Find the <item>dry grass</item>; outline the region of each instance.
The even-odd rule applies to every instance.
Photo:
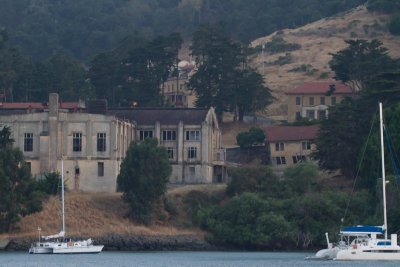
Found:
[[[285,29],[280,36],[290,43],[296,43],[301,45],[301,49],[291,52],[293,59],[292,63],[280,66],[279,65],[262,67],[262,61],[272,62],[285,53],[281,53],[270,55],[266,54],[263,59],[260,53],[253,63],[258,68],[259,72],[265,74],[266,84],[272,89],[277,100],[273,104],[269,106],[267,112],[268,116],[278,120],[283,119],[287,116],[286,99],[285,91],[286,92],[303,83],[309,81],[324,80],[320,78],[321,73],[328,73],[328,81],[334,76],[330,69],[328,63],[331,58],[330,53],[334,53],[346,47],[344,40],[351,39],[365,39],[367,40],[378,39],[382,41],[384,46],[389,49],[389,55],[395,58],[400,58],[400,37],[391,35],[386,29],[386,24],[389,18],[388,15],[376,13],[368,13],[365,6],[361,6],[348,12],[329,18],[323,19],[296,29]],[[312,65],[317,70],[311,75],[304,72],[290,72],[288,71],[302,65]],[[252,45],[256,46],[266,42],[269,42],[276,33],[253,41]]]
[[[127,218],[128,207],[121,199],[121,194],[117,193],[88,193],[66,192],[66,199],[65,209],[66,217],[66,230],[68,235],[73,236],[90,236],[94,237],[104,235],[110,233],[144,235],[164,235],[191,234],[202,235],[201,231],[197,230],[192,231],[179,229],[174,227],[157,224],[147,227],[133,222]],[[58,233],[61,228],[61,205],[58,197],[51,196],[44,204],[42,211],[24,217],[17,225],[18,230],[6,235],[0,235],[0,238],[15,237],[36,236],[38,227],[42,228],[42,235],[49,235]]]

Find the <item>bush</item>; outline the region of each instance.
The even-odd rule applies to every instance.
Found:
[[[238,134],[236,138],[237,142],[238,145],[242,148],[247,148],[255,144],[261,144],[263,143],[265,139],[265,135],[262,129],[256,127],[252,127],[248,132],[242,132]]]
[[[317,181],[318,171],[318,167],[314,163],[308,162],[303,163],[299,163],[295,165],[287,167],[285,171],[284,176],[286,181],[289,188],[294,192],[298,194],[302,194],[313,191],[320,188]]]
[[[44,178],[38,181],[38,188],[40,191],[50,195],[54,195],[58,194],[60,190],[59,189],[61,186],[61,178],[60,174],[56,172],[51,172],[53,173],[47,173]]]
[[[400,15],[398,14],[393,16],[392,16],[388,25],[389,30],[391,34],[396,35],[400,35]]]
[[[301,48],[301,46],[300,44],[292,43],[287,43],[282,37],[276,36],[274,37],[273,37],[271,41],[266,43],[265,46],[265,50],[268,52],[272,53],[276,53],[287,52],[297,50]]]

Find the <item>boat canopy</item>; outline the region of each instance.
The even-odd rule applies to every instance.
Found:
[[[65,236],[65,232],[64,231],[60,231],[58,234],[47,236],[42,236],[42,238],[46,240],[60,238]]]
[[[359,225],[355,226],[351,226],[345,227],[340,231],[341,234],[350,235],[357,235],[376,234],[384,234],[385,231],[383,226],[368,226]]]

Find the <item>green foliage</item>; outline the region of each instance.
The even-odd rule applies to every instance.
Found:
[[[34,212],[40,211],[42,207],[41,202],[45,195],[36,189],[36,183],[31,177],[28,167],[24,162],[22,152],[19,150],[10,146],[0,147],[0,229],[0,233],[9,231],[13,227],[15,223],[19,221],[21,217]]]
[[[56,195],[58,194],[60,190],[59,189],[61,185],[61,178],[60,174],[56,172],[51,172],[53,173],[49,173],[45,174],[44,178],[39,180],[38,181],[38,190],[45,193],[49,195]]]
[[[138,144],[133,142],[127,152],[126,158],[122,161],[120,173],[117,178],[118,191],[123,191],[122,199],[130,205],[131,211],[131,217],[143,223],[150,223],[151,219],[153,206],[165,192],[169,176],[172,170],[165,148],[159,147],[157,139],[151,139],[149,138]]]
[[[269,64],[274,65],[278,65],[283,66],[281,65],[289,64],[293,62],[293,59],[291,53],[285,53],[285,55],[283,56],[279,56],[277,60],[276,60]]]
[[[245,167],[241,168],[235,168],[229,169],[230,180],[227,185],[226,192],[228,196],[232,196],[241,194],[245,192],[255,192],[262,193],[268,195],[274,195],[279,192],[275,189],[278,189],[280,184],[277,177],[273,174],[272,170],[268,167]]]
[[[229,34],[236,39],[247,41],[270,34],[279,29],[292,28],[341,12],[365,2],[365,0],[340,1],[336,0],[319,1],[311,0],[299,0],[294,2],[280,1],[270,1],[218,0],[186,1],[170,0],[172,1],[144,0],[129,1],[123,0],[95,0],[65,1],[43,0],[39,1],[27,0],[2,0],[0,12],[0,25],[8,29],[10,40],[13,46],[17,46],[23,53],[33,57],[35,61],[47,59],[54,51],[61,49],[79,59],[87,61],[97,54],[114,48],[121,39],[136,32],[149,38],[174,32],[180,32],[185,36],[190,36],[200,24],[223,22],[227,27]]]
[[[229,244],[239,246],[243,248],[254,248],[260,246],[272,246],[272,244],[287,243],[291,236],[291,224],[281,215],[277,214],[272,211],[271,203],[259,197],[253,193],[244,193],[243,195],[232,198],[229,202],[222,206],[213,208],[200,213],[201,218],[206,226],[213,233],[212,240],[213,242]]]
[[[5,126],[1,129],[0,134],[0,149],[4,149],[4,148],[12,146],[13,142],[14,144],[14,139],[11,138],[11,132],[10,127]]]
[[[246,132],[241,132],[237,135],[236,140],[238,145],[242,148],[248,148],[256,144],[263,144],[265,139],[265,135],[263,130],[257,127],[252,127]]]
[[[289,187],[291,191],[297,194],[301,194],[310,193],[316,191],[316,189],[320,189],[320,185],[317,183],[318,171],[317,167],[314,163],[308,162],[303,163],[299,163],[295,165],[289,167],[285,169],[284,174],[285,180]]]
[[[388,26],[390,33],[394,35],[400,35],[400,14],[395,14],[397,15],[393,15],[390,19]]]
[[[382,46],[382,42],[375,39],[371,41],[361,40],[346,40],[348,47],[332,55],[332,59],[329,63],[331,69],[335,72],[336,76],[335,79],[339,80],[346,83],[350,83],[354,91],[358,91],[366,88],[366,84],[368,81],[373,79],[376,74],[391,70],[395,67],[395,61],[388,56],[388,50]]]
[[[386,13],[392,13],[400,11],[400,1],[398,0],[369,0],[368,3],[367,9],[371,12],[376,11]]]
[[[182,40],[179,34],[171,34],[167,36],[160,36],[152,40],[148,40],[139,36],[134,36],[126,39],[120,43],[119,47],[111,52],[99,54],[91,63],[91,67],[89,73],[90,79],[95,87],[97,98],[101,98],[108,99],[112,106],[131,106],[134,101],[139,106],[161,106],[162,100],[160,93],[160,86],[173,72],[173,67],[175,66]]]

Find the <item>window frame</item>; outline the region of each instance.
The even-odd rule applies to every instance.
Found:
[[[168,158],[168,159],[173,160],[174,160],[174,156],[175,152],[174,154],[175,150],[174,147],[166,147]]]
[[[98,132],[97,135],[97,152],[106,152],[106,139],[107,141],[106,137],[107,137],[105,132]]]
[[[296,96],[295,101],[296,106],[300,106],[301,104],[301,97],[300,96]]]
[[[105,169],[104,162],[98,162],[97,167],[97,176],[100,177],[104,177],[104,171]]]
[[[154,131],[152,130],[139,130],[139,140],[142,141],[146,139],[147,138],[153,138],[154,136]]]
[[[309,99],[309,105],[312,106],[315,104],[315,101],[313,96],[310,96]]]
[[[24,152],[33,152],[33,133],[31,132],[28,132],[24,133]]]
[[[175,130],[162,130],[161,136],[161,140],[164,141],[176,141],[177,133],[176,135],[177,131]]]
[[[284,151],[285,147],[285,146],[284,142],[276,142],[275,145],[275,151]]]
[[[82,152],[82,132],[73,132],[72,135],[72,151],[75,152]]]
[[[188,160],[196,160],[197,158],[197,147],[188,147],[187,150],[187,156]]]
[[[185,133],[185,141],[200,141],[200,130],[186,130]]]

